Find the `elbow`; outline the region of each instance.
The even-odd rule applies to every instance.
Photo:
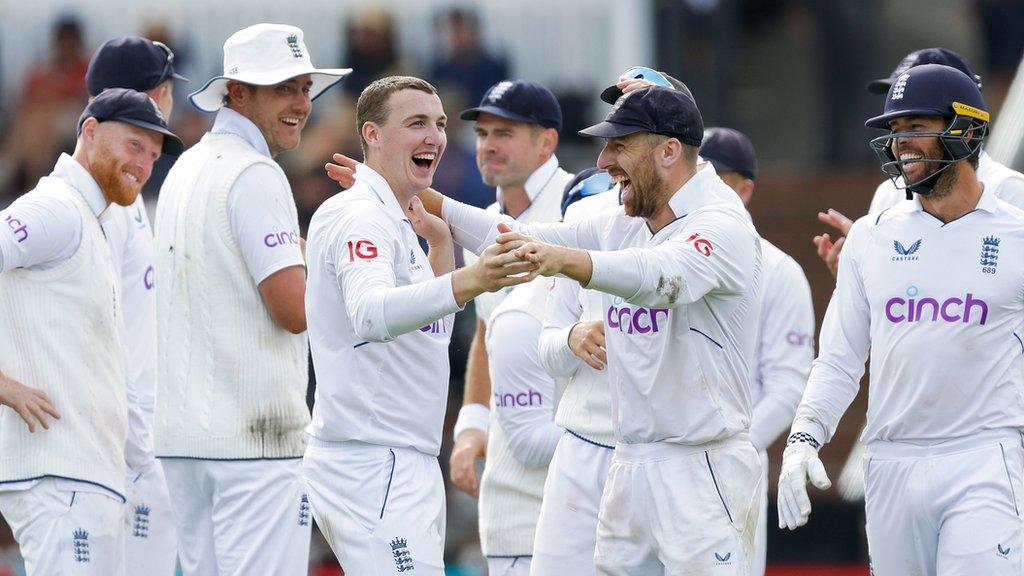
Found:
[[[383,328],[383,322],[376,322],[371,318],[357,314],[354,318],[356,320],[353,324],[353,330],[357,338],[362,341],[377,343],[382,343],[390,341],[392,339],[388,333]]]
[[[303,334],[307,329],[307,322],[304,308],[287,312],[280,311],[276,314],[272,314],[272,319],[276,325],[292,334]]]

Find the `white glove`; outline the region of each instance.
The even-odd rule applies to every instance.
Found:
[[[818,457],[817,441],[807,433],[795,433],[790,435],[787,446],[784,452],[781,473],[778,485],[778,502],[779,528],[795,529],[807,523],[811,508],[806,486],[808,480],[819,489],[825,490],[831,487],[831,483],[825,471],[824,465]]]

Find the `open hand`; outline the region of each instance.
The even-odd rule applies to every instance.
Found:
[[[414,195],[407,210],[407,214],[414,231],[426,240],[430,247],[443,247],[452,244],[452,235],[449,227],[442,219],[427,212],[419,198]]]
[[[339,183],[340,186],[345,189],[351,188],[355,183],[355,170],[359,163],[355,160],[341,153],[335,153],[332,157],[335,163],[329,163],[325,164],[325,169],[329,178]]]
[[[5,405],[15,410],[27,425],[31,434],[35,432],[37,423],[45,429],[49,429],[50,423],[50,418],[59,419],[60,415],[53,407],[49,398],[43,391],[26,386],[15,380],[0,374],[0,405]]]

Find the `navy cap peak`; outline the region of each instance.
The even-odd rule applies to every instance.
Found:
[[[80,116],[77,129],[80,135],[84,122],[89,118],[94,118],[99,122],[118,121],[163,134],[162,154],[179,155],[184,147],[180,139],[169,130],[166,120],[153,100],[145,93],[130,89],[120,88],[108,88],[90,101]]]
[[[536,124],[546,128],[553,128],[560,131],[562,124],[562,114],[560,106],[554,94],[542,84],[526,80],[514,79],[499,82],[488,89],[478,106],[460,112],[460,118],[464,120],[476,121],[480,114],[489,114],[514,121]]]

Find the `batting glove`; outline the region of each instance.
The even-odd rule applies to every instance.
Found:
[[[806,487],[808,480],[819,489],[825,490],[831,487],[831,482],[826,473],[823,463],[818,457],[819,442],[809,434],[798,432],[790,435],[784,452],[781,473],[778,485],[778,500],[779,528],[786,528],[793,530],[807,523],[811,510],[811,506]]]

